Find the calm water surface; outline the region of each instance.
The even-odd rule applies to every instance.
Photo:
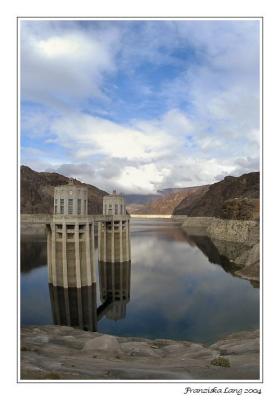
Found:
[[[98,323],[98,332],[127,336],[180,339],[204,342],[213,342],[226,334],[241,330],[256,329],[259,325],[259,290],[248,281],[234,276],[228,268],[224,258],[220,256],[212,242],[206,237],[188,237],[174,222],[159,220],[131,220],[131,277],[130,300],[126,307],[126,317],[117,321],[103,317]],[[46,254],[46,240],[23,237],[21,255],[21,320],[23,325],[34,324],[53,324],[48,284],[48,276]],[[100,305],[98,267],[97,269],[97,305]]]

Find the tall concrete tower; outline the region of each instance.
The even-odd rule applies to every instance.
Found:
[[[94,220],[88,216],[88,194],[85,186],[75,184],[71,179],[68,184],[56,187],[54,193],[54,214],[51,224],[47,225],[48,267],[49,286],[54,319],[55,323],[77,326],[83,329],[96,330],[96,290],[94,236]]]
[[[54,212],[52,224],[47,225],[49,281],[52,285],[66,288],[73,287],[81,288],[83,286],[89,286],[96,281],[95,276],[94,253],[94,225],[93,220],[88,217],[87,210],[88,196],[86,187],[77,185],[70,181],[69,184],[56,187],[54,198]]]
[[[103,197],[103,221],[98,224],[98,235],[99,261],[104,262],[121,262],[129,261],[131,257],[130,252],[130,242],[129,238],[130,234],[130,217],[126,211],[124,198],[114,191],[113,194]]]

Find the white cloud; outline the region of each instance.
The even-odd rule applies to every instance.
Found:
[[[177,110],[172,110],[156,120],[144,121],[134,121],[127,126],[82,113],[68,114],[53,119],[50,128],[54,136],[53,140],[67,152],[69,160],[74,160],[74,162],[55,160],[52,165],[46,168],[69,176],[73,176],[110,191],[115,188],[124,192],[151,193],[166,187],[182,187],[193,186],[211,183],[218,176],[222,174],[227,175],[243,168],[246,173],[249,165],[256,165],[245,162],[231,158],[211,157],[211,149],[223,147],[223,139],[213,139],[208,136],[196,136],[196,127],[187,116]],[[191,140],[196,142],[197,150],[192,150],[192,146],[186,142],[186,134],[193,135]]]
[[[35,170],[40,171],[51,170],[55,165],[55,168],[68,161],[61,155],[57,156],[58,155],[50,155],[48,151],[43,150],[29,146],[22,146],[21,149],[20,160],[20,164],[29,166]]]
[[[116,184],[122,191],[134,193],[154,193],[156,187],[161,187],[164,181],[166,176],[170,175],[170,170],[167,166],[162,168],[159,167],[156,162],[155,163],[145,164],[140,167],[134,166],[128,166],[124,168],[121,172],[120,176],[115,180]]]
[[[22,24],[21,35],[21,77],[22,95],[23,99],[38,101],[45,104],[58,107],[59,105],[68,104],[74,99],[78,99],[82,100],[91,96],[107,97],[102,89],[103,79],[106,74],[111,73],[115,70],[115,64],[114,57],[117,50],[118,36],[117,32],[112,32],[108,31],[100,38],[100,32],[82,32],[74,28],[70,31],[56,30],[51,30],[51,25],[46,29],[39,33],[32,28],[32,25]]]
[[[40,140],[41,145],[52,144],[49,148],[63,149],[64,156],[37,154],[25,148],[24,157],[31,166],[44,166],[89,182],[110,191],[115,187],[127,192],[153,192],[164,187],[197,185],[211,183],[217,178],[229,174],[240,174],[258,167],[259,147],[259,51],[257,23],[206,21],[151,21],[137,24],[138,29],[132,29],[129,23],[95,23],[85,29],[74,23],[63,24],[59,23],[24,24],[21,34],[22,98],[43,105],[43,109],[32,109],[23,112],[22,127],[27,138]],[[130,115],[130,93],[135,94],[141,98],[135,114]],[[155,88],[157,66],[166,79],[158,79],[159,85]],[[150,72],[149,79],[145,79],[145,68],[140,67],[146,67]],[[186,51],[186,58],[177,55],[182,51]],[[113,78],[122,73],[122,79]],[[134,117],[140,111],[143,117]],[[178,73],[170,72],[174,67]],[[152,118],[145,115],[158,115]]]
[[[66,147],[72,148],[74,142],[73,155],[78,159],[84,159],[93,156],[101,155],[107,157],[122,158],[137,161],[141,160],[145,162],[158,159],[167,156],[180,148],[182,141],[182,133],[191,128],[191,124],[185,116],[177,111],[172,111],[158,120],[146,121],[134,121],[134,123],[123,125],[112,122],[108,120],[80,113],[72,114],[56,119],[52,125],[52,129],[55,133],[58,141]]]

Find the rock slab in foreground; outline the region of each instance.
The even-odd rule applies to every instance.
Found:
[[[21,380],[151,380],[167,380],[224,379],[228,380],[245,379],[259,379],[259,331],[240,332],[231,335],[210,346],[184,341],[178,341],[163,339],[152,340],[139,338],[120,337],[91,332],[87,332],[70,327],[56,326],[43,326],[22,328],[21,341]],[[226,368],[216,365],[212,361],[222,356],[226,361],[220,365],[231,365]]]

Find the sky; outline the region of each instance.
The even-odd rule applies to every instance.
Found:
[[[259,170],[260,132],[260,21],[254,20],[21,20],[20,25],[20,90],[21,164],[29,166],[37,171],[57,172],[93,185],[110,192],[114,189],[123,193],[154,193],[164,188],[193,186],[213,183],[228,175],[239,176],[244,173]]]

